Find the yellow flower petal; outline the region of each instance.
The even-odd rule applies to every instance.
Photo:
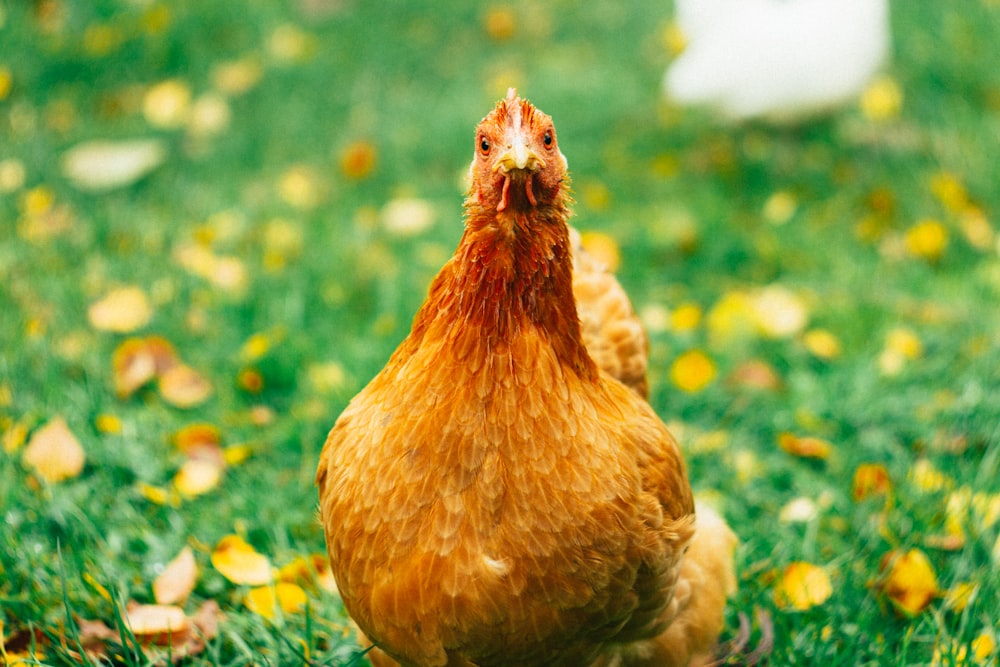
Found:
[[[53,483],[78,476],[82,472],[85,461],[85,454],[83,448],[62,417],[58,417],[51,420],[32,434],[23,453],[23,460],[26,466],[32,468],[37,475],[48,482]]]
[[[361,140],[348,144],[340,154],[340,165],[342,173],[347,177],[354,180],[361,180],[367,178],[374,170],[377,163],[377,149],[369,142]]]
[[[269,559],[255,550],[238,535],[228,535],[220,540],[213,551],[211,561],[214,567],[222,574],[233,583],[259,586],[270,583],[273,579],[271,563]]]
[[[832,596],[832,584],[830,578],[825,569],[806,562],[793,562],[786,567],[774,590],[775,601],[781,608],[803,611],[823,603]]]
[[[753,297],[751,303],[758,328],[766,336],[770,338],[788,338],[803,330],[808,321],[808,311],[804,302],[801,298],[790,290],[780,285],[770,285],[758,291]]]
[[[670,379],[676,387],[685,392],[694,393],[702,390],[712,382],[717,373],[715,364],[705,353],[699,350],[690,350],[679,355],[674,361],[670,370]]]
[[[585,232],[581,234],[581,244],[586,252],[598,262],[612,272],[616,271],[619,267],[621,258],[620,250],[616,241],[609,235],[598,232]]]
[[[676,307],[670,315],[671,321],[670,323],[673,330],[681,333],[691,331],[698,327],[702,318],[702,309],[698,304],[692,303],[682,303]]]

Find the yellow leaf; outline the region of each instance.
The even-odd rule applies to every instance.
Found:
[[[214,567],[222,574],[233,583],[259,586],[270,583],[273,579],[271,564],[267,557],[257,552],[238,535],[228,535],[220,540],[213,551],[211,561]]]
[[[154,580],[152,587],[155,600],[159,604],[183,604],[194,588],[197,579],[198,569],[192,550],[189,546],[185,546]]]
[[[787,452],[793,455],[805,458],[812,458],[824,460],[829,457],[833,449],[832,444],[825,440],[814,437],[800,437],[787,432],[779,434],[778,439],[778,443],[781,448]]]
[[[325,590],[332,592],[337,590],[328,559],[325,554],[310,554],[312,555],[297,558],[291,562],[280,568],[278,576],[279,580],[290,583],[311,584],[315,583]]]
[[[800,561],[791,563],[784,569],[783,573],[774,590],[775,601],[781,608],[803,611],[824,603],[832,594],[832,583],[825,569],[809,563]]]
[[[916,488],[922,491],[930,493],[940,491],[946,488],[953,486],[953,480],[947,475],[934,466],[928,459],[922,458],[915,462],[910,471],[910,479]]]
[[[191,110],[191,90],[186,83],[178,79],[169,79],[152,86],[147,90],[143,100],[143,112],[147,121],[154,127],[168,129],[180,127],[187,123]]]
[[[170,342],[158,335],[144,338],[130,338],[122,342],[115,350],[112,356],[112,372],[115,391],[119,398],[125,398],[158,376],[180,363],[176,353]]]
[[[830,360],[839,357],[841,353],[841,345],[839,339],[832,333],[824,329],[813,329],[806,332],[803,336],[803,343],[808,351],[818,358],[825,360]]]
[[[432,226],[435,220],[435,211],[432,205],[423,199],[408,197],[392,199],[383,208],[381,214],[382,223],[386,231],[390,234],[397,237],[410,237],[415,236],[425,231]]]
[[[908,616],[913,616],[919,613],[929,605],[931,601],[939,593],[935,571],[926,555],[918,549],[912,549],[906,552],[890,552],[883,560],[881,569],[888,572],[882,585],[883,590],[898,611]]]
[[[211,70],[211,77],[213,85],[219,92],[229,95],[239,95],[249,91],[256,86],[262,77],[263,71],[260,63],[255,57],[245,57],[239,60],[223,62],[217,65]]]
[[[113,598],[107,589],[89,572],[84,572],[82,575],[82,579],[105,600],[110,603],[113,603]]]
[[[189,459],[183,463],[174,478],[173,482],[176,489],[182,496],[190,498],[202,495],[214,489],[219,485],[224,468],[217,462],[195,459]]]
[[[233,466],[241,464],[253,454],[253,450],[251,446],[246,444],[240,444],[227,447],[223,450],[223,458],[226,464]]]
[[[756,292],[752,298],[751,303],[757,326],[766,337],[773,338],[788,338],[802,331],[808,321],[808,311],[804,302],[800,297],[781,285],[769,285]]]
[[[710,384],[716,375],[716,367],[713,361],[703,352],[699,350],[693,350],[682,353],[674,361],[670,370],[670,377],[674,385],[683,391],[693,393],[700,391]]]
[[[677,306],[670,315],[670,323],[673,330],[679,332],[686,332],[694,330],[700,324],[702,317],[702,309],[698,304],[692,303],[684,303]]]
[[[903,93],[898,83],[889,76],[879,76],[871,82],[863,92],[860,102],[862,113],[868,118],[874,121],[882,121],[894,118],[899,115],[903,102]]]
[[[726,379],[729,384],[739,387],[767,391],[776,391],[781,388],[782,382],[775,369],[765,361],[758,359],[750,359],[740,364]]]
[[[878,464],[860,464],[855,470],[853,478],[852,494],[855,501],[860,501],[872,496],[885,496],[890,492],[892,487],[888,472],[884,465]]]
[[[926,219],[915,224],[905,232],[904,243],[907,250],[911,255],[933,262],[939,261],[948,245],[948,232],[941,222],[931,219]]]
[[[773,225],[781,225],[787,223],[794,215],[798,207],[798,205],[794,195],[786,191],[779,191],[770,196],[764,205],[763,214],[764,218]]]
[[[377,162],[377,150],[370,142],[360,140],[351,143],[343,149],[340,155],[340,165],[342,173],[347,177],[354,180],[361,180],[368,177],[373,172]]]
[[[945,595],[944,604],[947,608],[957,612],[962,612],[977,593],[980,585],[967,582],[958,582],[951,587]]]
[[[125,287],[113,290],[101,299],[90,306],[88,310],[88,318],[90,323],[95,329],[120,333],[128,333],[144,327],[150,320],[152,316],[152,310],[145,292],[137,287]]]
[[[158,386],[160,394],[167,403],[179,408],[190,408],[205,402],[212,395],[212,386],[207,380],[191,367],[183,364],[178,364],[165,372],[160,376]]]
[[[218,428],[213,425],[205,423],[195,423],[184,427],[174,434],[173,440],[176,447],[190,459],[196,459],[212,463],[220,467],[224,467],[224,459],[221,447],[221,433]]]
[[[169,605],[134,605],[127,608],[125,619],[134,634],[139,638],[159,644],[164,644],[183,636],[188,632],[189,626],[187,617],[180,607]]]
[[[303,610],[308,600],[303,589],[295,583],[279,582],[275,584],[254,588],[247,592],[245,603],[248,609],[269,620],[273,619],[279,607],[284,613],[296,613]]]
[[[709,333],[713,340],[721,344],[736,338],[745,338],[755,333],[757,329],[757,317],[752,300],[746,292],[740,291],[726,292],[712,307],[706,317],[706,323]]]
[[[96,416],[94,423],[96,429],[100,432],[106,434],[120,434],[123,428],[121,420],[117,416],[104,413]]]
[[[23,453],[23,462],[40,477],[51,483],[78,476],[82,472],[85,461],[85,453],[80,443],[69,429],[64,419],[59,417],[51,420],[32,435]]]

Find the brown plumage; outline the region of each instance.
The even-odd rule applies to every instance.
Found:
[[[710,648],[721,627],[724,598],[732,580],[733,535],[715,514],[695,525],[694,505],[679,446],[644,399],[599,368],[585,346],[574,295],[573,248],[568,225],[568,178],[551,119],[511,91],[478,126],[464,234],[454,255],[436,277],[408,335],[382,370],[349,404],[327,437],[317,473],[321,513],[334,574],[348,613],[377,647],[370,655],[375,665],[437,666],[684,665]]]

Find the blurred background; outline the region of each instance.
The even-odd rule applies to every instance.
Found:
[[[74,571],[149,598],[148,582],[186,542],[206,569],[195,593],[246,612],[239,590],[208,566],[211,546],[236,531],[277,561],[323,550],[311,481],[323,436],[347,402],[382,366],[406,333],[426,287],[458,242],[473,128],[510,86],[552,116],[573,177],[576,224],[592,250],[615,268],[651,334],[651,403],[686,444],[694,487],[723,510],[745,542],[741,548],[744,579],[734,610],[777,607],[776,664],[865,654],[875,661],[912,645],[917,662],[931,661],[943,638],[996,638],[998,511],[971,520],[974,497],[984,508],[1000,501],[1000,4],[995,0],[893,3],[885,34],[872,33],[871,56],[851,65],[856,42],[834,44],[842,56],[790,73],[798,84],[764,90],[783,76],[783,64],[810,62],[820,37],[784,41],[809,20],[760,12],[724,32],[715,61],[703,38],[726,14],[748,6],[818,4],[749,0],[688,18],[668,2],[359,3],[357,0],[0,2],[0,431],[5,435],[0,504],[15,550],[32,558],[4,556],[0,606],[10,628],[56,622],[62,612],[57,543]],[[978,603],[932,617],[898,615],[879,592],[879,560],[892,549],[919,548],[932,554],[935,600],[959,583],[976,583]],[[812,611],[781,616],[781,568],[798,560],[823,565],[839,593]],[[40,429],[61,418],[86,457],[79,471],[48,479],[25,453]],[[718,66],[726,54],[751,54],[722,67],[741,67],[738,74],[693,68],[699,83],[719,79],[716,98],[690,100],[665,88],[665,73],[701,48]],[[194,483],[181,472],[192,457],[176,434],[195,422],[216,428],[215,445],[226,456]],[[806,114],[783,94],[834,80],[859,79]],[[71,576],[69,599],[81,615],[108,617],[98,595]],[[861,465],[879,465],[887,482],[873,506],[855,474]],[[777,113],[739,113],[723,94],[760,95]],[[860,34],[867,18],[841,13],[844,35]],[[335,597],[314,603],[336,616]]]

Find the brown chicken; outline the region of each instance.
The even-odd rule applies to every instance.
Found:
[[[369,655],[376,666],[659,666],[696,664],[708,655],[722,626],[726,594],[732,589],[734,536],[718,515],[695,508],[681,453],[673,437],[640,394],[645,392],[645,337],[628,305],[609,307],[591,283],[618,284],[594,264],[577,268],[594,274],[577,284],[592,317],[591,337],[598,345],[602,330],[613,338],[601,348],[634,390],[599,368],[586,346],[574,293],[573,241],[567,224],[570,182],[551,119],[511,91],[477,127],[464,234],[453,257],[436,276],[407,336],[382,370],[349,404],[327,437],[317,473],[321,513],[332,567],[346,609],[376,647]]]

